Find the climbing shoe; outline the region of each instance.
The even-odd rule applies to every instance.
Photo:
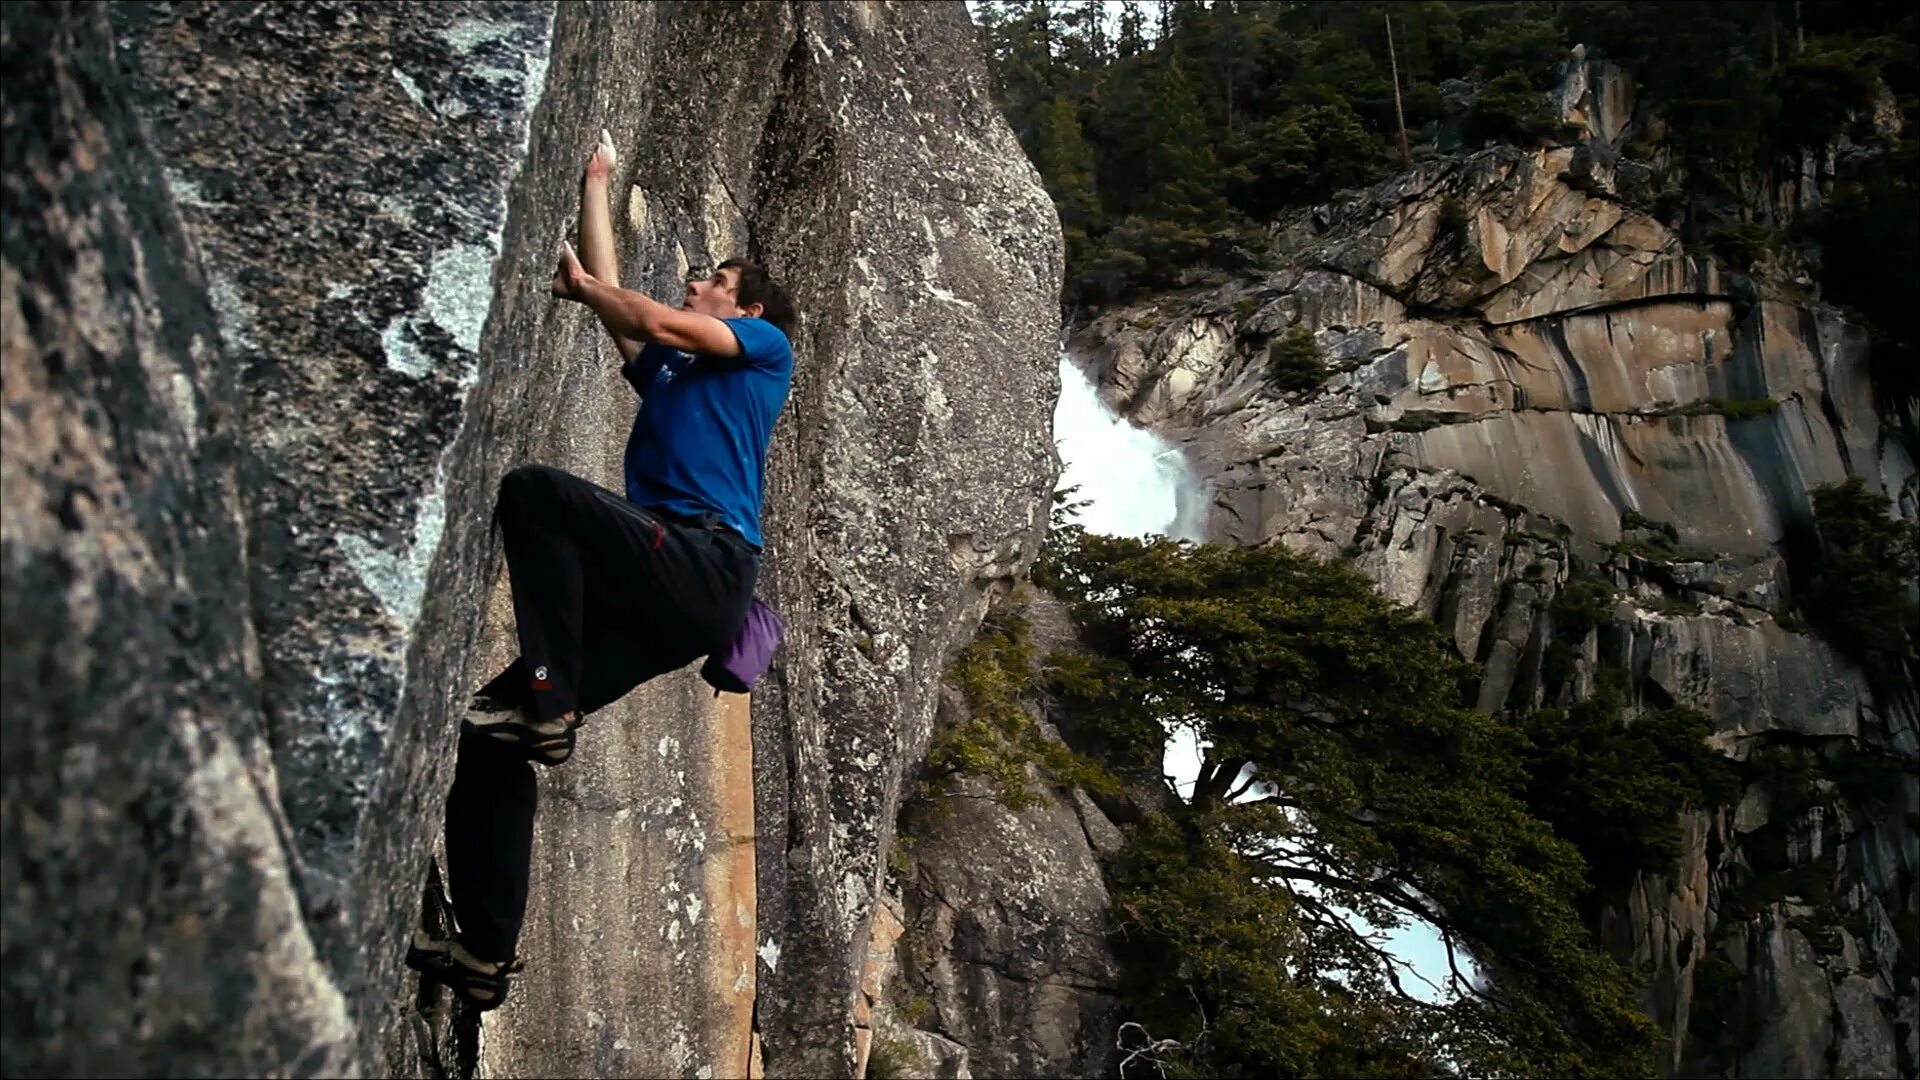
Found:
[[[523,965],[517,959],[497,964],[477,959],[455,940],[434,938],[422,931],[416,931],[405,960],[408,967],[446,986],[476,1010],[487,1011],[497,1007],[505,1001],[509,990],[509,976],[522,970]]]
[[[487,711],[475,708],[462,723],[463,732],[480,734],[519,748],[529,761],[550,767],[560,765],[569,759],[575,747],[575,733],[583,721],[579,715],[542,721],[531,720],[525,713],[515,710]]]
[[[468,707],[470,712],[486,714],[494,714],[514,711],[520,707],[510,701],[483,693],[477,693],[472,699]]]

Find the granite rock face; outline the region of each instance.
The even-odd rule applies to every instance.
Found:
[[[913,840],[891,883],[898,893],[899,942],[888,957],[873,1031],[878,1044],[890,1039],[918,1048],[919,1075],[957,1076],[960,1070],[933,1049],[944,1044],[964,1049],[963,1066],[976,1076],[1075,1077],[1109,1075],[1120,1017],[1120,970],[1107,937],[1109,897],[1097,859],[1121,846],[1120,832],[1083,793],[1054,790],[1036,777],[1039,804],[1014,811],[996,801],[990,784],[962,777],[949,792],[924,794],[908,803],[901,828]],[[956,691],[942,694],[940,724],[964,721],[966,702]]]
[[[175,207],[199,254],[225,349],[236,369],[242,442],[238,472],[247,548],[229,569],[244,580],[246,615],[261,644],[260,698],[290,830],[286,850],[308,925],[354,1020],[353,1060],[368,1068],[387,1054],[407,1062],[419,1048],[387,1037],[412,988],[400,967],[451,772],[450,739],[473,676],[484,602],[496,579],[486,515],[497,476],[535,444],[513,419],[537,381],[578,365],[557,348],[516,369],[488,368],[484,355],[533,355],[508,343],[505,309],[547,314],[535,260],[514,257],[525,233],[510,226],[509,186],[530,162],[533,113],[545,90],[552,13],[536,5],[468,4],[422,10],[335,4],[289,10],[193,5],[126,5],[111,10],[126,92],[151,135]]]
[[[1211,500],[1210,538],[1244,544],[1275,542],[1356,561],[1393,598],[1438,618],[1463,655],[1484,665],[1479,707],[1520,712],[1588,693],[1602,668],[1625,672],[1630,711],[1692,704],[1715,719],[1717,745],[1732,758],[1781,747],[1865,750],[1901,763],[1907,773],[1889,796],[1866,800],[1830,790],[1821,846],[1808,847],[1809,820],[1697,821],[1688,858],[1621,900],[1608,933],[1623,955],[1653,975],[1647,1006],[1673,1033],[1668,1067],[1678,1072],[1739,1068],[1739,1075],[1840,1075],[1838,1060],[1910,1070],[1920,1057],[1911,986],[1893,985],[1920,904],[1920,851],[1910,819],[1919,802],[1920,714],[1911,686],[1873,693],[1852,664],[1782,619],[1814,543],[1808,489],[1857,474],[1911,520],[1920,510],[1920,482],[1905,444],[1876,415],[1863,333],[1778,265],[1747,278],[1690,249],[1633,194],[1645,169],[1618,154],[1632,117],[1629,91],[1605,65],[1578,64],[1560,97],[1568,119],[1587,126],[1585,143],[1529,152],[1504,147],[1419,163],[1396,179],[1275,224],[1268,270],[1247,280],[1170,295],[1104,314],[1069,342],[1116,408],[1183,445]],[[1574,648],[1569,679],[1542,678],[1554,597],[1575,577],[1606,582],[1612,616]],[[1688,1012],[1696,966],[1712,953],[1740,974],[1742,1030],[1771,1034],[1705,1049]],[[1312,392],[1280,392],[1267,383],[1268,345],[1294,325],[1312,330],[1328,372]],[[1737,882],[1795,867],[1826,882],[1820,899],[1791,893],[1748,913],[1721,910]],[[1808,948],[1801,928],[1816,926],[1831,949]]]
[[[768,1075],[848,1075],[854,1061],[848,1024],[904,781],[928,745],[940,673],[977,627],[990,599],[1037,556],[1058,467],[1048,423],[1057,393],[1058,281],[1064,256],[1057,219],[1043,188],[991,101],[965,9],[959,4],[796,5],[798,33],[787,54],[779,106],[767,122],[754,235],[770,263],[794,283],[808,320],[794,394],[769,466],[768,550],[761,589],[790,619],[783,663],[753,698],[763,979],[758,1004]]]
[[[225,349],[197,259],[171,208],[163,177],[117,84],[102,11],[33,3],[8,10],[3,29],[6,224],[0,250],[0,320],[4,325],[4,411],[0,411],[0,607],[4,607],[4,799],[1,803],[0,1057],[8,1074],[284,1075],[333,1073],[351,1067],[352,1014],[298,901],[261,677],[261,653],[238,567],[245,553],[237,367]]]
[[[1134,821],[1174,797],[1162,784],[1096,798],[1079,789],[1057,786],[1030,764],[1025,771],[1035,802],[1017,809],[1007,806],[997,785],[966,773],[914,785],[903,807],[854,1015],[868,1044],[863,1075],[948,1078],[1106,1076],[1115,1072],[1120,1025],[1125,1020],[1121,966],[1110,933],[1110,906],[1101,860],[1121,850],[1126,841],[1114,821]],[[1063,601],[1024,584],[995,603],[1017,609],[1029,657],[1028,686],[1041,686],[1049,656],[1087,649]],[[935,730],[954,728],[972,718],[965,690],[942,684]],[[1064,741],[1046,700],[1030,694],[1022,706],[1048,740]]]
[[[848,1075],[853,1067],[852,1008],[904,766],[924,750],[939,670],[977,623],[989,591],[1033,558],[1056,469],[1046,422],[1055,387],[1060,231],[1044,191],[990,102],[960,4],[568,5],[476,2],[435,5],[171,6],[8,10],[6,460],[6,1071],[126,1068],[206,1074],[524,1073],[732,1074],[754,995],[769,1075]],[[614,488],[633,400],[596,323],[546,293],[555,241],[573,230],[581,160],[604,125],[623,153],[614,189],[624,284],[674,297],[687,267],[744,253],[790,284],[803,314],[794,391],[770,462],[762,591],[789,619],[788,644],[752,702],[759,903],[731,857],[754,832],[739,815],[747,716],[681,672],[594,716],[572,769],[545,776],[524,987],[474,1043],[416,1004],[399,959],[422,906],[464,696],[513,651],[489,509],[500,475],[525,460],[554,464]]]

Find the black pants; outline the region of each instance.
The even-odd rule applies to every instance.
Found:
[[[561,470],[529,465],[512,471],[502,482],[493,515],[502,535],[511,583],[521,655],[479,691],[545,720],[573,710],[583,716],[613,702],[647,679],[677,669],[730,643],[751,601],[758,565],[758,551],[715,518],[689,519],[647,509]],[[481,959],[499,961],[513,957],[526,906],[537,789],[532,767],[515,748],[485,736],[462,736],[445,822],[448,883],[464,946]]]

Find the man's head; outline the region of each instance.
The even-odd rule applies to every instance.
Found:
[[[778,328],[791,340],[794,332],[795,312],[786,291],[758,265],[742,259],[731,259],[723,263],[708,276],[689,276],[683,304],[684,309],[720,318],[747,317],[764,318]]]

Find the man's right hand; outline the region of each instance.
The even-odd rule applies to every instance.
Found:
[[[571,245],[562,242],[558,254],[558,264],[551,285],[551,293],[558,298],[584,302],[586,285],[592,278],[582,267]]]
[[[603,128],[600,134],[600,140],[591,154],[585,168],[586,178],[593,180],[607,180],[617,163],[617,154],[609,132]]]

